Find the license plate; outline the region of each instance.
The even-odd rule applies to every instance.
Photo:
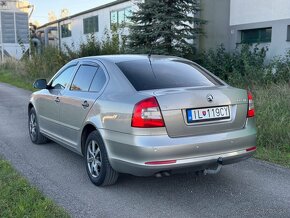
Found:
[[[230,113],[229,106],[222,106],[220,107],[203,108],[197,109],[188,109],[187,112],[187,120],[189,123],[206,121],[217,120],[226,119],[230,118]]]

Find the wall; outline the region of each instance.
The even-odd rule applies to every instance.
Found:
[[[230,25],[238,25],[250,23],[254,23],[261,22],[277,20],[286,19],[290,18],[290,0],[231,0],[230,11]]]
[[[290,43],[287,39],[287,28],[290,23],[290,0],[231,0],[230,23],[230,49],[233,50],[242,45],[240,44],[241,38],[241,30],[256,29],[261,28],[265,28],[272,27],[272,33],[271,42],[267,43],[259,43],[258,46],[261,47],[268,47],[267,57],[268,61],[276,56],[284,56],[289,49],[290,51]],[[253,44],[254,46],[258,44]]]
[[[88,35],[84,34],[83,33],[83,19],[89,17],[98,15],[99,25],[99,30],[95,35],[99,40],[103,40],[105,29],[110,30],[110,12],[116,10],[124,8],[131,6],[136,6],[130,1],[119,4],[111,6],[100,10],[88,13],[75,17],[60,22],[60,25],[71,23],[72,27],[72,35],[71,37],[61,38],[61,41],[62,47],[64,43],[65,44],[69,46],[73,44],[75,48],[78,48],[81,42],[85,42]],[[128,28],[124,28],[120,34],[124,34],[124,35],[128,34]]]
[[[230,11],[230,0],[220,0],[216,1],[210,0],[202,0],[201,3],[202,10],[200,16],[203,19],[207,21],[207,23],[204,27],[204,31],[206,34],[206,36],[201,36],[199,43],[199,49],[202,50],[214,49],[219,45],[223,44],[228,51],[230,47],[230,31],[229,27]]]
[[[264,22],[250,24],[246,24],[233,26],[231,28],[231,48],[232,50],[236,48],[236,47],[241,45],[239,43],[241,38],[240,33],[241,30],[253,29],[269,27],[272,27],[272,32],[271,43],[259,43],[259,47],[266,47],[269,49],[267,53],[267,59],[270,59],[276,56],[284,56],[290,49],[290,41],[287,40],[287,29],[289,24],[290,26],[290,19],[283,19],[285,20],[281,20]]]

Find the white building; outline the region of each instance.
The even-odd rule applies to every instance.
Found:
[[[94,34],[99,40],[103,39],[105,31],[109,31],[111,29],[111,25],[128,24],[129,20],[126,17],[131,15],[131,11],[136,9],[136,1],[124,0],[119,0],[111,3],[94,8],[53,22],[48,23],[38,28],[37,33],[42,35],[42,43],[46,44],[58,45],[61,49],[65,45],[70,46],[74,46],[76,49],[83,42],[87,41],[87,36]],[[128,28],[125,27],[120,30],[120,34],[128,35]]]
[[[10,57],[20,59],[29,47],[29,33],[28,14],[23,12],[16,7],[18,2],[16,1],[11,1],[5,0],[7,1],[1,1],[0,8],[0,62],[4,61],[5,57]]]
[[[233,49],[239,44],[244,43],[259,44],[259,46],[268,47],[268,59],[277,56],[284,56],[290,48],[290,0],[231,0],[230,11],[230,36],[231,34],[230,48]]]
[[[285,55],[290,46],[290,0],[201,0],[201,4],[202,10],[199,16],[209,22],[204,27],[206,35],[199,38],[198,46],[200,50],[214,49],[223,43],[227,51],[232,51],[236,48],[245,43],[252,45],[259,44],[260,47],[266,47],[269,49],[267,58],[271,58],[280,55]],[[112,24],[128,23],[126,16],[130,15],[130,11],[138,10],[136,3],[139,1],[125,0],[118,0],[111,3],[88,10],[44,25],[38,29],[45,40],[45,44],[52,43],[61,47],[65,44],[69,46],[73,44],[77,48],[80,43],[85,41],[88,34],[95,33],[96,37],[101,40],[104,35],[105,29],[109,30]],[[124,35],[128,34],[128,29],[126,28],[121,30]]]

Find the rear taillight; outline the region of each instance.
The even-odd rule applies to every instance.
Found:
[[[254,104],[252,93],[248,91],[248,110],[247,117],[254,117],[255,113]]]
[[[132,121],[131,125],[132,127],[145,128],[164,127],[165,126],[163,118],[160,109],[159,105],[155,97],[151,97],[149,98],[141,101],[135,105],[132,117]]]

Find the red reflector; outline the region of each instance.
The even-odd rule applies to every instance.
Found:
[[[167,164],[171,164],[176,163],[176,160],[166,160],[162,161],[157,161],[145,162],[145,164],[150,165],[158,165]]]
[[[249,148],[245,150],[247,151],[247,152],[256,150],[256,146],[252,147]]]

